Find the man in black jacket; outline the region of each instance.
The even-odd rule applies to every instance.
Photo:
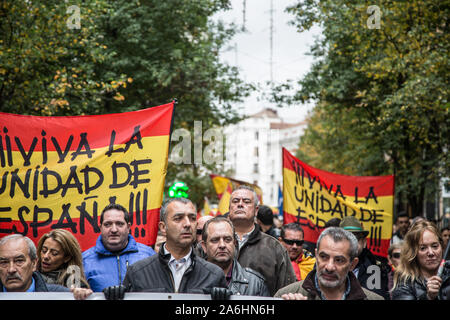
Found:
[[[244,268],[239,264],[235,258],[237,247],[237,242],[235,235],[234,227],[230,220],[222,216],[218,216],[206,222],[203,229],[201,243],[203,250],[206,254],[208,261],[221,267],[226,277],[228,287],[234,295],[265,296],[270,296],[264,277],[259,273],[249,268]]]
[[[192,247],[196,233],[196,208],[190,200],[183,198],[171,198],[162,205],[159,226],[161,231],[165,232],[167,240],[162,246],[158,254],[134,263],[128,269],[122,286],[107,287],[104,291],[106,298],[111,299],[123,298],[123,292],[155,292],[178,293],[200,293],[211,292],[214,300],[215,295],[229,297],[230,294],[226,288],[227,286],[223,272],[219,267],[195,256]]]
[[[340,226],[342,228],[353,233],[356,237],[358,241],[358,263],[353,270],[354,273],[362,287],[372,291],[384,297],[388,301],[390,297],[388,285],[389,281],[389,266],[385,262],[378,259],[372,254],[370,250],[366,248],[367,244],[367,236],[369,232],[363,229],[363,226],[357,218],[353,216],[347,216],[341,221]]]

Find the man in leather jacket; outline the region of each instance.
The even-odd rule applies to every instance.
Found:
[[[158,254],[134,263],[128,269],[122,286],[113,286],[103,290],[107,300],[123,299],[125,292],[151,292],[174,293],[196,293],[200,294],[211,293],[212,299],[227,299],[231,294],[228,290],[223,272],[219,267],[196,256],[192,247],[195,237],[197,223],[196,219],[197,213],[194,205],[190,200],[183,198],[171,198],[161,206],[161,216],[159,224],[159,229],[166,233],[166,242],[162,244]]]
[[[202,240],[201,244],[209,262],[213,263],[221,267],[226,277],[228,287],[234,295],[271,296],[265,283],[264,277],[259,273],[249,268],[244,268],[239,264],[235,258],[235,254],[237,249],[237,241],[235,237],[234,227],[230,220],[222,216],[218,216],[206,222],[202,234]]]
[[[264,277],[271,296],[272,296],[281,288],[296,281],[296,277],[287,251],[278,240],[262,232],[258,224],[255,223],[255,218],[259,207],[256,193],[252,188],[242,185],[232,192],[230,201],[229,214],[229,218],[233,224],[238,237],[239,249],[237,260],[241,266],[250,268],[262,274]]]

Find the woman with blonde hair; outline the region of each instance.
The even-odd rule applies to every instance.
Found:
[[[443,272],[438,275],[438,271],[441,264],[443,255],[442,238],[439,231],[434,223],[425,220],[416,222],[407,233],[404,240],[401,253],[400,262],[394,276],[394,286],[392,292],[392,300],[423,300],[446,299],[446,294],[450,287],[450,269],[448,266],[443,268]]]
[[[74,287],[89,288],[89,285],[85,277],[82,260],[82,253],[78,242],[74,236],[68,231],[63,229],[56,229],[43,235],[38,242],[37,251],[38,262],[37,266],[38,270],[42,275],[47,283],[58,284],[65,286],[69,288]]]

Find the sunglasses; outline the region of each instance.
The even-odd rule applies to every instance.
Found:
[[[400,258],[400,253],[393,253],[392,256],[393,258],[398,259]]]
[[[196,232],[197,235],[202,235],[202,229],[197,229]]]
[[[302,246],[304,242],[304,240],[298,240],[286,239],[282,238],[283,242],[284,242],[289,245],[297,244],[296,245],[298,246]]]

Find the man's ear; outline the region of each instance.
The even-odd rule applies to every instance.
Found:
[[[355,268],[359,261],[358,257],[356,257],[356,259],[355,257],[351,263],[350,267],[350,271],[353,271],[354,267]]]
[[[34,259],[34,261],[32,261],[32,268],[33,272],[37,271],[37,263],[38,259]]]
[[[206,246],[204,241],[202,240],[200,241],[201,245],[202,248],[206,255]]]
[[[159,230],[164,233],[166,234],[166,227],[164,222],[162,221],[160,221],[158,225],[159,226]]]

